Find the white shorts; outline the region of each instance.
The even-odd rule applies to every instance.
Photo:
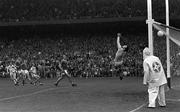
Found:
[[[19,71],[17,72],[22,76],[20,77],[26,78],[29,74],[28,70],[22,70],[22,69]]]
[[[29,74],[28,70],[24,70],[24,74]]]
[[[10,72],[10,78],[14,80],[15,78],[16,80],[16,72]]]
[[[40,76],[34,73],[31,73],[31,76],[34,78],[40,78]]]

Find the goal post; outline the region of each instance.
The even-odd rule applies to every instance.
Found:
[[[152,17],[152,0],[147,0],[147,19],[146,23],[148,24],[148,45],[150,49],[152,54],[154,54],[154,50],[153,39],[154,41],[153,34],[153,25],[154,21]],[[166,36],[166,59],[167,57],[166,62],[167,66],[166,70],[168,83],[169,88],[171,88],[171,84],[170,82],[171,78],[170,69],[170,53],[169,38],[169,29],[167,26],[166,31],[167,35]],[[165,0],[166,14],[166,25],[169,26],[169,0]]]
[[[148,24],[148,46],[152,54],[153,54],[153,37],[152,26],[153,22],[152,15],[152,0],[147,0],[147,12],[148,16],[147,14],[147,19],[146,23]]]
[[[171,80],[170,67],[170,49],[169,36],[169,29],[167,26],[166,31],[167,35],[166,36],[166,40],[167,50],[166,48],[167,52],[166,50],[167,56],[167,73],[168,87],[171,88]],[[166,12],[166,25],[169,26],[169,0],[165,0]]]

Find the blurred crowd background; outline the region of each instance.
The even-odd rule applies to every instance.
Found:
[[[9,22],[40,21],[55,20],[72,19],[93,18],[101,18],[132,17],[137,17],[142,16],[146,17],[147,13],[147,5],[146,0],[0,0],[0,21],[3,22]],[[165,15],[165,5],[164,0],[152,0],[153,2],[153,16],[158,17],[162,16],[161,17]],[[170,17],[179,17],[180,13],[180,9],[179,7],[180,1],[178,0],[172,0],[169,2],[170,8]]]
[[[56,67],[59,62],[62,58],[62,55],[65,54],[68,58],[70,62],[69,67],[71,74],[75,77],[102,77],[106,76],[108,77],[117,76],[118,74],[114,73],[115,69],[112,63],[114,59],[117,49],[116,40],[117,32],[115,31],[110,34],[97,32],[97,33],[69,34],[62,32],[60,34],[57,29],[55,30],[59,33],[47,34],[46,36],[40,34],[35,28],[33,33],[21,29],[23,35],[15,36],[19,38],[8,38],[7,39],[5,35],[0,41],[0,72],[2,77],[6,77],[6,74],[2,74],[5,70],[4,68],[9,65],[10,62],[16,63],[26,61],[29,69],[34,62],[41,76],[47,78],[56,77],[57,74]],[[130,18],[135,17],[146,17],[147,13],[146,0],[0,0],[0,23],[22,22],[41,21],[77,20],[86,19],[90,20],[95,18],[113,18],[126,17]],[[124,63],[122,68],[125,75],[130,76],[143,76],[142,61],[143,63],[142,51],[148,44],[147,32],[139,32],[138,34],[138,29],[143,29],[145,28],[131,27],[128,26],[124,29],[133,29],[135,33],[131,34],[126,32],[123,36],[121,43],[122,45],[126,45],[130,48],[124,59]],[[166,43],[165,39],[156,38],[156,40],[154,44],[155,48],[155,55],[159,55],[166,70],[166,46],[165,48]],[[152,0],[154,4],[159,4],[153,6],[153,16],[157,17],[161,17],[165,15],[165,5],[164,0]],[[170,17],[178,17],[180,14],[179,0],[172,0],[170,3]],[[178,68],[179,66],[178,61],[172,61],[172,67]],[[175,54],[176,55],[172,55],[171,60],[177,60],[180,56]],[[122,26],[117,26],[113,28],[115,29]],[[17,26],[12,28],[11,27],[11,32],[13,28],[16,29]],[[67,28],[66,26],[63,26],[62,29]],[[139,23],[134,23],[138,26]],[[103,27],[104,26],[99,27],[103,29]],[[33,24],[32,27],[36,25]]]
[[[64,54],[68,57],[70,70],[73,76],[80,77],[96,77],[113,76],[120,75],[113,73],[115,69],[112,63],[115,57],[115,54],[117,50],[116,35],[105,35],[101,34],[97,35],[92,35],[89,34],[85,35],[57,35],[53,37],[49,38],[43,38],[37,35],[30,38],[22,37],[18,39],[1,40],[1,45],[0,56],[1,64],[5,66],[12,62],[16,63],[21,60],[26,60],[29,69],[34,62],[38,68],[40,67],[39,71],[43,72],[42,77],[56,77],[56,66],[61,59],[63,54]],[[134,76],[142,76],[142,47],[148,43],[143,43],[145,38],[138,36],[134,37],[133,35],[124,35],[127,37],[123,37],[121,44],[123,45],[125,44],[129,46],[129,50],[124,58],[123,71],[127,71],[127,75]]]

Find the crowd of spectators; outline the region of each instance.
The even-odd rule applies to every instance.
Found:
[[[56,76],[55,67],[62,57],[62,54],[66,54],[71,62],[70,66],[73,76],[82,77],[93,77],[112,76],[116,75],[114,72],[114,67],[111,62],[114,58],[115,54],[117,50],[116,41],[116,34],[112,35],[94,35],[90,34],[82,35],[61,35],[57,34],[56,36],[44,37],[39,36],[41,35],[34,35],[30,38],[26,36],[18,39],[4,39],[0,40],[0,61],[1,65],[3,64],[8,65],[11,61],[15,62],[21,60],[25,60],[28,62],[29,68],[33,62],[38,66],[42,73],[41,72],[42,77],[51,77]],[[104,18],[132,17],[147,16],[147,6],[146,0],[0,0],[0,22],[16,22],[39,21],[74,20],[81,19]],[[126,71],[128,75],[133,76],[142,76],[142,50],[147,43],[147,36],[125,35],[128,38],[124,38],[124,42],[121,44],[126,44],[129,46],[129,50],[124,60],[123,71]],[[159,40],[160,38],[154,41],[155,55],[159,56],[166,70],[166,47],[161,47],[165,45],[165,40]],[[152,0],[153,4],[153,16],[157,17],[165,15],[165,5],[164,0]],[[170,9],[170,17],[177,17],[180,13],[180,8],[178,5],[180,1],[176,0],[171,0],[173,1],[169,1]],[[177,53],[171,54],[171,60],[172,68],[180,68],[177,61],[172,61],[178,59]],[[0,65],[0,69],[2,68]]]
[[[0,0],[0,21],[3,22],[14,22],[35,21],[41,21],[60,20],[67,19],[96,18],[107,18],[128,17],[137,17],[142,16],[146,17],[147,15],[147,6],[146,0]],[[153,0],[153,15],[156,16],[161,16],[165,15],[165,13],[164,9],[165,5],[164,0]],[[170,2],[170,16],[176,17],[179,16],[180,10],[179,6],[180,2],[177,0],[168,1]]]
[[[117,76],[113,66],[112,61],[114,60],[115,54],[117,50],[116,39],[116,34],[112,35],[92,35],[76,35],[75,36],[69,35],[57,35],[53,37],[49,38],[43,38],[37,35],[32,38],[25,38],[25,37],[17,39],[1,40],[1,48],[0,53],[1,53],[0,57],[1,63],[5,63],[6,66],[10,62],[15,62],[21,60],[26,60],[28,64],[26,64],[30,67],[32,63],[35,63],[38,68],[44,72],[40,75],[43,77],[56,77],[55,67],[58,62],[62,59],[62,55],[64,54],[68,56],[70,69],[72,75],[78,77],[90,77]],[[142,76],[142,47],[147,43],[144,43],[142,36],[137,36],[125,35],[126,38],[124,38],[122,44],[126,44],[129,46],[129,50],[126,55],[124,59],[123,71],[126,71],[128,76]]]
[[[6,66],[11,62],[16,62],[20,60],[26,60],[29,69],[34,62],[42,77],[57,77],[56,68],[57,64],[61,61],[62,57],[65,54],[68,58],[69,62],[69,69],[74,77],[111,77],[120,75],[116,73],[115,67],[112,63],[115,57],[115,54],[117,50],[116,39],[116,34],[78,34],[80,35],[75,34],[63,35],[58,34],[53,36],[42,37],[39,35],[35,35],[30,38],[22,37],[18,39],[1,39],[0,45],[0,65],[4,64]],[[147,36],[143,35],[124,35],[121,41],[122,45],[126,44],[129,48],[128,52],[126,54],[124,59],[124,63],[122,67],[122,72],[120,73],[126,72],[126,75],[131,76],[143,76],[143,72],[142,65],[143,62],[142,51],[147,44]],[[154,54],[160,58],[166,72],[166,40],[163,38],[155,37],[154,44]],[[171,49],[171,71],[173,75],[178,75],[180,70],[179,61],[180,56],[179,51],[179,47],[172,42],[170,43]]]

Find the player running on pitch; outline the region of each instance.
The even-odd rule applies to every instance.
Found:
[[[14,62],[10,62],[10,64],[7,68],[7,71],[10,75],[10,77],[13,81],[16,86],[18,85],[17,71],[16,66],[12,63]]]
[[[120,46],[122,45],[120,43],[121,33],[118,33],[117,36],[117,47],[118,49],[115,56],[114,63],[116,70],[116,72],[121,76],[119,77],[121,81],[123,78],[121,71],[122,72],[123,59],[126,52],[128,50],[127,45]]]
[[[32,84],[37,85],[35,84],[39,83],[39,85],[43,85],[43,83],[41,83],[40,78],[40,76],[38,75],[36,67],[34,63],[32,63],[32,65],[30,69],[30,73],[32,78],[35,79],[34,83]]]
[[[77,86],[77,84],[74,84],[71,78],[71,75],[69,74],[68,67],[68,63],[66,55],[63,55],[63,59],[62,59],[61,63],[59,63],[58,69],[61,70],[61,74],[57,80],[54,84],[56,86],[58,86],[59,82],[63,79],[64,79],[65,75],[67,77],[72,86]]]

